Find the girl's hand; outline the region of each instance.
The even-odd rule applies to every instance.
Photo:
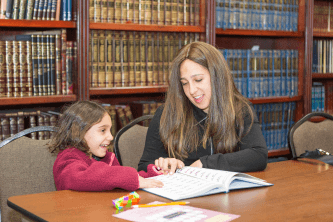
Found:
[[[152,179],[146,179],[140,176],[139,177],[139,188],[159,188],[163,187],[164,184],[160,181]]]
[[[178,168],[180,169],[184,167],[185,166],[183,162],[180,160],[173,158],[164,158],[160,157],[160,158],[155,160],[155,166],[156,166],[158,170],[160,170],[165,174],[171,174],[175,173],[176,169]]]

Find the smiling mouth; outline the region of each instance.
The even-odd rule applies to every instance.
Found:
[[[200,103],[202,101],[203,97],[203,95],[199,95],[201,96],[194,97],[194,100],[198,103]]]

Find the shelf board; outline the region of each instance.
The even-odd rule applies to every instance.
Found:
[[[205,31],[205,27],[201,26],[181,26],[161,25],[147,25],[139,24],[127,23],[123,24],[107,23],[90,23],[89,26],[90,29],[112,30],[135,31],[144,31],[165,32],[195,32],[204,33]]]
[[[76,22],[68,21],[48,21],[42,20],[22,20],[4,19],[0,19],[0,27],[15,27],[34,28],[76,28]]]
[[[58,95],[54,96],[43,96],[23,97],[17,97],[0,98],[0,105],[4,106],[5,105],[19,105],[36,104],[55,103],[69,102],[73,102],[77,100],[77,96],[75,95]]]
[[[284,149],[273,150],[269,150],[268,153],[268,157],[274,157],[286,155],[290,154],[290,152],[288,148],[282,148]]]
[[[258,36],[277,37],[302,37],[304,36],[304,32],[300,32],[282,31],[273,31],[257,30],[253,30],[227,29],[216,28],[216,34],[219,35],[227,35],[246,36]]]
[[[299,101],[303,99],[301,98],[304,96],[299,95],[301,96],[287,97],[289,96],[277,97],[267,97],[261,98],[249,99],[253,104],[257,104],[270,103],[287,102]]]
[[[333,32],[325,32],[313,31],[313,37],[333,37]]]
[[[90,88],[90,95],[117,95],[132,94],[136,94],[155,93],[164,93],[167,91],[168,87],[166,86],[155,86],[157,87],[152,86],[149,86],[145,87],[128,87],[108,88]]]
[[[333,79],[333,73],[328,73],[324,74],[320,73],[312,73],[312,79]]]

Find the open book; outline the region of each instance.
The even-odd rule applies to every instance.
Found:
[[[263,180],[244,173],[240,173],[227,171],[192,167],[183,167],[182,169],[178,169],[174,175],[161,175],[149,178],[150,179],[154,179],[162,181],[164,184],[164,188],[143,188],[142,190],[173,200],[178,200],[196,197],[225,192],[226,194],[229,190],[240,189],[274,185]]]

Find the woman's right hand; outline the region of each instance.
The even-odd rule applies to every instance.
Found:
[[[155,160],[155,166],[156,166],[158,170],[160,170],[165,174],[171,174],[175,173],[175,172],[177,168],[180,169],[184,167],[185,165],[182,161],[174,158],[164,158],[160,157],[160,158]]]
[[[140,176],[139,177],[139,188],[159,188],[163,187],[164,184],[161,181],[152,179],[147,179]]]

